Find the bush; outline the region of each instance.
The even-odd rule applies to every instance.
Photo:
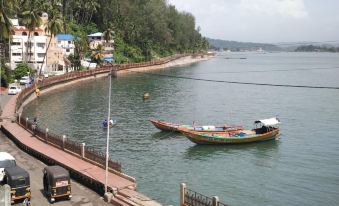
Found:
[[[1,68],[0,73],[1,79],[1,83],[0,87],[8,87],[8,84],[12,82],[13,82],[13,78],[12,80],[11,76],[10,72],[11,74],[9,67],[7,67],[2,61],[0,66]]]
[[[14,72],[14,77],[15,79],[19,79],[24,76],[27,76],[29,72],[31,75],[32,73],[32,68],[27,65],[28,64],[20,63],[22,64],[18,64],[15,69]]]

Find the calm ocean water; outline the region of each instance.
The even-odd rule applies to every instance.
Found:
[[[222,202],[233,206],[248,205],[339,205],[339,140],[338,136],[339,122],[339,90],[279,87],[231,84],[220,82],[210,82],[157,76],[141,73],[135,73],[112,79],[112,114],[119,124],[111,130],[110,153],[112,158],[122,163],[124,172],[137,178],[138,190],[166,205],[179,205],[179,184],[184,181],[189,188],[207,196],[217,195]],[[154,71],[152,73],[225,81],[339,87],[339,54],[323,53],[224,53],[210,60],[185,67]],[[25,116],[38,116],[40,124],[56,132],[95,147],[99,150],[105,151],[106,135],[100,124],[107,115],[108,97],[108,79],[104,78],[77,84],[43,96],[26,107]],[[194,121],[198,124],[239,124],[251,128],[254,120],[277,116],[282,120],[280,140],[251,144],[227,146],[198,146],[179,134],[162,132],[156,129],[148,120],[152,117],[174,122],[190,124]],[[149,100],[143,102],[142,95],[147,90],[151,96]]]

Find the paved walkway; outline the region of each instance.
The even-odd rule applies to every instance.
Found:
[[[44,195],[43,190],[43,175],[42,171],[47,165],[38,160],[21,150],[10,140],[0,131],[0,151],[8,152],[16,159],[16,163],[21,167],[28,171],[30,175],[30,186],[32,194],[31,202],[32,206],[51,206],[49,205],[58,206],[112,206],[111,204],[104,202],[103,198],[95,192],[72,179],[72,196],[71,200],[61,200],[54,203],[50,204],[48,200]],[[16,206],[22,206],[22,202],[17,202],[19,203],[13,204]]]
[[[105,170],[101,168],[72,155],[52,146],[45,143],[32,136],[32,134],[20,126],[16,123],[11,121],[14,117],[15,113],[15,106],[17,95],[9,98],[7,103],[3,109],[2,117],[3,119],[2,126],[9,132],[18,140],[23,144],[35,151],[36,151],[48,157],[58,163],[66,167],[66,168],[70,168],[82,174],[82,175],[102,183],[105,184]],[[108,186],[111,188],[116,188],[122,193],[118,193],[119,200],[117,200],[113,203],[116,205],[143,205],[147,206],[154,205],[160,205],[160,204],[145,196],[135,191],[130,190],[136,188],[136,183],[131,181],[112,173],[109,173],[108,178]],[[126,191],[129,191],[127,196]]]

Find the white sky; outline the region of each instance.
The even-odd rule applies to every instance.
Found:
[[[192,13],[196,19],[196,25],[201,27],[201,33],[207,37],[226,40],[273,43],[280,42],[313,41],[317,41],[321,42],[326,41],[339,40],[339,0],[167,0],[170,4],[175,5],[179,11],[186,11]]]

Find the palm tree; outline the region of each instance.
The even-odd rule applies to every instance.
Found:
[[[0,29],[1,27],[0,34],[0,38],[1,40],[8,39],[10,38],[12,29],[12,23],[10,19],[10,16],[14,14],[16,4],[14,0],[0,0]]]
[[[114,31],[110,28],[107,28],[106,31],[103,32],[103,36],[106,42],[107,43],[112,40],[114,35]]]
[[[103,51],[103,47],[100,43],[94,51],[92,51],[91,57],[93,61],[97,63],[97,65],[99,65],[100,66],[104,58]]]
[[[105,54],[106,52],[106,47],[110,47],[113,45],[109,43],[111,42],[109,41],[113,40],[114,34],[114,32],[109,26],[103,33],[104,40],[106,41],[104,45],[105,49]],[[112,52],[111,49],[110,52]]]
[[[28,47],[26,47],[26,55],[25,61],[27,61],[28,50],[31,51],[31,34],[33,30],[33,33],[36,27],[40,27],[42,24],[42,20],[39,15],[38,13],[39,11],[35,6],[35,1],[33,1],[31,5],[31,9],[22,13],[23,18],[22,21],[23,25],[29,30],[28,39],[27,44],[28,42]],[[29,55],[29,60],[31,59],[31,55]]]
[[[47,47],[46,52],[43,59],[39,73],[40,76],[41,74],[42,68],[46,57],[47,55],[48,49],[49,49],[52,38],[54,38],[56,34],[61,33],[63,30],[63,20],[60,14],[56,14],[51,18],[53,19],[49,20],[46,26],[45,30],[46,34],[49,34],[50,36],[49,42]]]

